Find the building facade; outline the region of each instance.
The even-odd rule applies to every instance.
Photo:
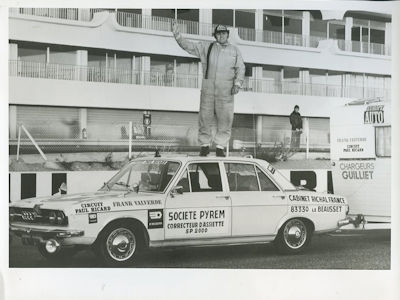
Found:
[[[300,106],[300,112],[306,119],[310,148],[330,149],[329,116],[332,108],[352,100],[378,97],[390,101],[391,73],[391,15],[379,13],[354,11],[338,12],[333,18],[327,11],[198,9],[88,9],[58,8],[11,8],[9,19],[9,131],[10,147],[17,144],[20,125],[24,126],[40,145],[60,145],[64,147],[81,145],[81,149],[125,145],[129,134],[133,136],[135,145],[188,147],[197,145],[197,114],[199,105],[202,70],[199,60],[182,50],[175,41],[171,32],[171,21],[176,18],[184,37],[196,41],[213,41],[212,33],[215,24],[224,24],[230,28],[230,42],[238,46],[243,56],[246,67],[245,82],[242,90],[235,98],[235,115],[232,133],[231,146],[236,149],[246,146],[261,145],[267,147],[282,143],[290,137],[289,115],[296,104]],[[305,134],[300,142],[305,145]]]

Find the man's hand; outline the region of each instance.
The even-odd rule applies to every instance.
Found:
[[[174,35],[178,35],[179,33],[179,27],[176,21],[177,20],[172,20],[172,24],[171,25],[172,31]]]
[[[239,86],[235,85],[234,85],[231,90],[231,94],[234,95],[238,93],[240,89]]]

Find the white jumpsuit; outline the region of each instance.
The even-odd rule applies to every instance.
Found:
[[[234,97],[230,91],[234,85],[241,87],[244,79],[245,67],[241,54],[237,47],[228,43],[223,45],[215,42],[210,53],[208,69],[207,71],[207,55],[211,42],[201,42],[195,43],[184,39],[180,34],[175,37],[179,45],[187,52],[200,58],[203,69],[203,75],[200,104],[199,117],[199,133],[198,137],[200,145],[212,145],[212,140],[211,125],[216,117],[217,130],[214,141],[217,146],[225,147],[228,143],[230,138],[234,112]],[[208,79],[205,78],[208,73]]]

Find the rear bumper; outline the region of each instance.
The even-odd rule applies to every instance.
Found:
[[[361,225],[359,224],[365,224],[365,219],[363,215],[359,214],[354,218],[348,216],[344,219],[338,221],[337,225],[339,228],[343,226],[350,225],[348,224],[353,224],[355,228],[357,228]]]
[[[28,237],[36,239],[43,241],[53,238],[60,239],[64,239],[74,237],[80,237],[84,235],[84,231],[82,230],[61,229],[43,228],[33,227],[22,225],[10,224],[9,232],[13,234],[20,237]]]

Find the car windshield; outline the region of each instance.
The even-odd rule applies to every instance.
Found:
[[[158,160],[140,160],[134,161],[125,166],[102,187],[101,190],[106,190],[125,191],[132,190],[136,187],[139,192],[163,192],[172,180],[179,168],[180,163],[173,161],[162,160],[156,159]]]

